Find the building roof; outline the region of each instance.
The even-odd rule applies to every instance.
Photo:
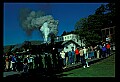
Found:
[[[65,41],[60,45],[64,45],[70,42],[71,42],[77,45],[77,46],[81,46],[79,44],[72,40],[67,40],[69,41]]]
[[[42,41],[30,41],[31,43],[31,45],[40,45],[44,42]]]
[[[13,51],[17,49],[17,48],[21,48],[24,44],[22,43],[23,44],[18,44],[14,46],[15,47],[10,50]]]

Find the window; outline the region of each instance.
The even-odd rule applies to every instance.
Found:
[[[71,37],[74,38],[74,36]]]
[[[69,39],[69,36],[67,36],[67,39]]]
[[[109,29],[106,29],[106,35],[109,35]]]
[[[71,47],[71,49],[74,49],[74,47]]]
[[[81,44],[81,39],[80,42]]]
[[[66,40],[66,37],[65,38]]]
[[[110,29],[110,34],[113,34],[113,30],[115,29],[111,28]]]
[[[105,30],[102,30],[102,35],[105,35]]]

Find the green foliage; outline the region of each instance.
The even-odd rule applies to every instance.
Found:
[[[82,18],[78,21],[77,22],[75,25],[75,29],[77,30],[78,29],[86,26],[87,18]]]
[[[100,38],[102,37],[101,30],[102,29],[108,27],[115,26],[115,3],[108,3],[107,5],[103,5],[103,3],[97,10],[96,8],[95,14],[91,15],[90,14],[87,18],[83,18],[76,22],[75,27],[75,33],[76,33],[83,38],[85,37],[86,40],[85,41],[86,45],[90,45],[91,43],[91,45],[99,42],[103,39]]]
[[[62,73],[63,76],[61,76],[65,78],[66,77],[78,77],[76,78],[81,77],[115,77],[115,54],[107,58],[93,64],[91,64],[89,68],[85,68],[85,70],[83,67],[76,69],[75,69],[68,71]]]
[[[104,14],[104,13],[106,9],[105,10],[105,5],[102,4],[98,9],[97,8],[95,14],[102,15],[100,14]]]

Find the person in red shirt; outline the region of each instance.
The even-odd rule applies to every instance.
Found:
[[[76,63],[80,62],[80,58],[79,47],[77,47],[75,51],[76,59]]]
[[[107,43],[106,46],[107,52],[107,56],[111,55],[110,54],[110,43]]]

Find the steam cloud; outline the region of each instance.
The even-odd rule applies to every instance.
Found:
[[[53,15],[46,15],[44,12],[40,11],[34,12],[36,11],[31,11],[30,9],[24,8],[26,9],[22,9],[20,12],[20,24],[23,29],[27,34],[28,35],[30,36],[33,30],[41,30],[39,31],[43,34],[44,42],[47,42],[48,40],[48,36],[49,38],[51,33],[55,35],[56,36],[58,32],[58,27],[57,29],[58,25],[58,20],[53,20],[55,19],[51,16]]]

